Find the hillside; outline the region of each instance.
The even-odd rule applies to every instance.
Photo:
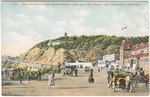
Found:
[[[119,53],[119,49],[122,42],[122,40],[127,39],[124,37],[108,36],[104,35],[90,36],[84,36],[84,35],[79,37],[75,36],[69,37],[70,36],[61,37],[56,39],[43,41],[44,42],[39,43],[32,48],[27,52],[19,56],[19,60],[24,62],[39,63],[47,65],[56,65],[59,63],[63,65],[66,62],[74,62],[77,60],[88,62],[92,62],[96,63],[98,61],[96,60],[102,59],[102,56],[108,54],[110,54]],[[143,37],[130,37],[129,39],[132,41],[133,45],[139,44],[143,42],[143,43],[147,43],[149,41],[149,37],[147,36]],[[49,42],[53,42],[51,41],[71,41],[73,42],[69,42],[61,43],[57,45],[48,45]]]

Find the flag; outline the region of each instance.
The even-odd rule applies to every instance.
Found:
[[[127,25],[126,27],[122,27],[121,30],[123,30],[127,29]]]

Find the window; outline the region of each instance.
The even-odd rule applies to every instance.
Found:
[[[145,59],[141,59],[141,66],[144,66],[149,65],[149,59],[147,58]]]
[[[122,59],[122,55],[121,53],[121,57]]]

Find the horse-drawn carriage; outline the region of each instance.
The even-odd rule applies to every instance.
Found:
[[[145,75],[146,76],[142,75],[144,76],[140,75],[136,76],[132,79],[135,81],[135,87],[138,88],[138,84],[141,83],[145,84],[146,88],[147,89],[149,81],[149,74]]]
[[[39,75],[39,73],[38,69],[30,69],[29,75],[27,77],[28,82],[29,80],[33,79],[37,80],[38,79],[42,79],[38,77],[41,77],[41,75]]]
[[[67,65],[66,64],[65,69],[63,73],[63,77],[66,75],[73,76],[73,73],[75,66],[69,65]]]
[[[117,88],[127,88],[127,92],[132,92],[133,88],[132,81],[130,77],[131,74],[132,76],[132,73],[130,72],[122,72],[111,70],[107,72],[108,76],[107,78],[108,80],[108,87],[112,87],[112,91],[115,92],[117,86]]]
[[[58,62],[59,65],[57,65],[53,66],[53,69],[54,73],[61,73],[62,68],[61,68],[59,63]]]

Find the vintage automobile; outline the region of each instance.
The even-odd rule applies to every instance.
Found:
[[[73,72],[75,67],[76,66],[66,65],[63,73],[63,77],[66,75],[73,76]]]
[[[30,79],[34,79],[37,80],[39,76],[38,75],[38,69],[30,69],[30,71],[28,77],[27,78],[29,82]]]
[[[85,67],[85,72],[88,72],[92,69],[88,66]]]
[[[110,71],[108,74],[108,86],[111,87],[112,87],[112,91],[115,92],[117,86],[117,88],[127,88],[127,92],[132,92],[133,88],[132,81],[130,77],[130,75],[133,73],[128,72],[124,72],[114,71]]]

